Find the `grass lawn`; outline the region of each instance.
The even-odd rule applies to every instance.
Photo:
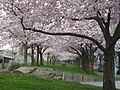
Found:
[[[55,70],[62,71],[64,72],[65,70],[65,72],[78,73],[83,73],[84,74],[85,73],[82,69],[77,67],[76,65],[72,64],[66,64],[66,66],[62,66],[61,64],[58,64],[54,65],[47,65],[49,66],[45,65],[39,67],[43,67],[52,68]]]
[[[66,66],[62,66],[61,64],[58,64],[54,65],[46,65],[36,66],[34,67],[38,67],[49,68],[53,68],[55,70],[66,72],[77,73],[86,74],[83,70],[82,68],[78,68],[76,65],[72,64],[66,64]],[[29,65],[27,66],[33,67],[35,66],[33,66]]]
[[[26,75],[16,74],[0,73],[0,90],[102,90],[101,88],[87,85],[84,85],[77,83],[68,82],[60,80],[49,79],[45,79],[38,77]]]

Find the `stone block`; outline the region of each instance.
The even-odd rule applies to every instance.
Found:
[[[65,72],[63,74],[62,80],[68,81],[72,82],[73,80],[73,74]]]

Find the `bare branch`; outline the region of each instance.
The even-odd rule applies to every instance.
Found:
[[[86,17],[83,19],[88,20],[97,20],[97,16],[92,16],[94,17]]]
[[[71,18],[71,20],[76,21],[81,21],[82,19],[75,18]]]
[[[68,46],[75,51],[78,56],[81,56],[80,52],[75,48],[71,46]]]
[[[12,31],[8,29],[9,33],[10,32],[16,39],[17,37]]]
[[[12,5],[11,3],[12,7],[11,9],[15,16],[18,16],[16,12],[15,13],[13,6],[13,2]]]
[[[111,16],[111,11],[109,7],[108,17],[107,15],[107,21],[106,25],[107,29],[109,29]]]
[[[20,7],[15,6],[18,10],[19,11],[23,14],[25,13],[19,8]]]
[[[44,46],[42,53],[43,54],[50,46]]]

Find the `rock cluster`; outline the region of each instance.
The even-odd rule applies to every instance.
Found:
[[[97,81],[95,78],[86,76],[79,74],[74,74],[66,72],[64,72],[56,71],[50,68],[42,68],[28,67],[21,67],[13,71],[14,73],[19,72],[19,73],[28,74],[36,76],[38,76],[46,78],[50,78],[59,79],[72,82],[82,82],[85,81],[83,82],[88,81]]]

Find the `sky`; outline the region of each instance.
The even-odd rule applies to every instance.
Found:
[[[11,47],[8,43],[7,45],[4,45],[2,49],[6,50],[4,49],[10,49],[11,51]]]

